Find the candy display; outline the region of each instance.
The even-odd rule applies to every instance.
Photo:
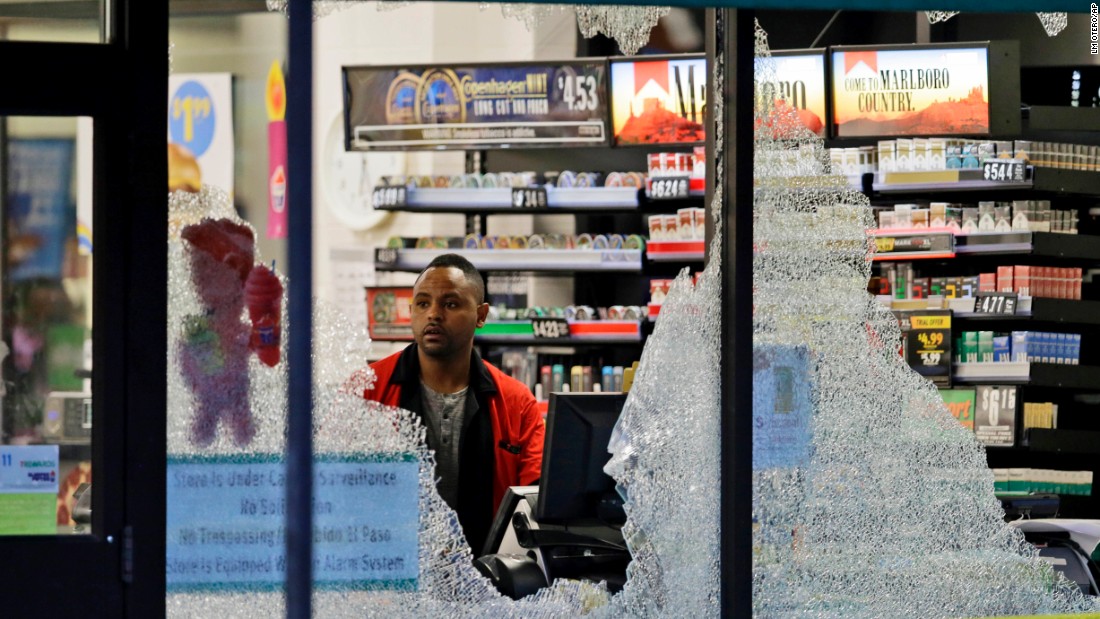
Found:
[[[646,245],[645,237],[635,234],[626,235],[616,234],[595,234],[583,233],[576,235],[553,233],[528,235],[484,235],[472,233],[462,237],[421,237],[417,239],[409,239],[402,237],[390,237],[385,246],[391,248],[441,249],[544,250],[643,250]]]
[[[541,175],[533,171],[513,172],[469,173],[456,175],[384,176],[380,179],[381,186],[406,186],[412,188],[423,188],[480,189],[529,187],[543,184],[560,188],[621,187],[644,187],[646,177],[644,173],[635,171],[615,171],[609,172],[564,170],[543,172]]]

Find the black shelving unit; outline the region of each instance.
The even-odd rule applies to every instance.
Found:
[[[623,304],[645,305],[649,292],[649,278],[672,279],[684,266],[701,267],[703,251],[649,258],[645,250],[589,250],[505,249],[489,250],[454,248],[442,249],[378,248],[374,251],[376,271],[420,272],[436,254],[452,252],[463,254],[484,274],[514,272],[573,278],[574,286],[573,304],[601,307]],[[661,199],[649,198],[644,188],[546,188],[546,207],[514,207],[511,188],[409,188],[401,204],[375,207],[390,212],[458,214],[466,216],[466,232],[486,233],[489,216],[532,215],[568,215],[574,217],[577,232],[636,234],[648,237],[648,214],[674,214],[681,208],[704,206],[704,195]],[[549,170],[606,169],[645,169],[645,149],[551,149],[527,150],[509,149],[505,151],[487,151],[467,157],[468,172],[504,172],[517,169],[533,170],[539,175]],[[600,337],[595,335],[556,340],[517,336],[477,335],[474,340],[485,356],[493,349],[512,347],[573,347],[580,356],[598,356],[615,365],[625,365],[638,358],[652,324],[644,319],[639,337]]]
[[[1097,341],[1089,336],[1100,324],[1100,299],[1092,298],[1086,286],[1084,301],[1033,297],[1027,310],[1013,315],[983,315],[964,311],[953,316],[954,330],[1024,330],[1082,332],[1082,362],[1091,365],[1029,364],[1023,376],[1020,372],[955,379],[955,387],[968,388],[980,385],[1016,385],[1019,389],[1017,400],[1017,433],[1022,433],[1023,402],[1056,402],[1059,406],[1058,429],[1029,429],[1026,437],[1017,435],[1017,447],[986,447],[988,466],[995,468],[1027,468],[1092,471],[1100,481],[1100,406],[1081,399],[1100,395],[1100,373],[1095,348]],[[876,203],[902,202],[908,199],[949,200],[972,203],[982,200],[1052,199],[1056,208],[1077,209],[1081,214],[1078,234],[1014,231],[1001,234],[958,235],[954,238],[953,257],[921,260],[915,255],[911,261],[922,274],[947,274],[944,266],[950,264],[955,274],[986,272],[1000,265],[1089,266],[1100,265],[1100,237],[1088,214],[1100,195],[1100,172],[1046,168],[1031,168],[1026,182],[1002,183],[974,180],[951,183],[885,185],[863,178],[863,190]],[[1089,496],[1061,495],[1061,517],[1100,517],[1100,490]],[[1043,122],[1044,109],[1036,119]]]

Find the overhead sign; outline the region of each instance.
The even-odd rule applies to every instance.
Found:
[[[343,67],[348,150],[382,150],[556,146],[596,146],[608,144],[606,60],[548,63],[442,66]]]
[[[681,55],[683,56],[612,59],[610,64],[611,80],[612,119],[615,145],[654,144],[702,144],[705,140],[704,112],[706,105],[707,71],[705,57],[701,55]]]
[[[755,85],[756,107],[759,117],[773,120],[773,126],[783,127],[782,119],[788,115],[798,119],[800,125],[819,136],[824,137],[826,132],[826,100],[825,53],[823,49],[818,50],[776,51],[768,58],[757,57],[755,65],[756,81]]]
[[[844,47],[832,49],[832,88],[835,137],[914,135],[958,135],[991,133],[988,52],[986,46],[964,47],[916,48],[905,46],[885,47]]]

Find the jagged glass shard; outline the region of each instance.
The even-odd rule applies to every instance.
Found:
[[[572,5],[558,4],[518,3],[501,3],[500,6],[502,15],[507,18],[513,18],[522,22],[528,31],[534,31],[546,18],[572,10]]]
[[[604,5],[576,5],[575,9],[579,29],[584,37],[591,38],[601,33],[615,40],[624,54],[633,55],[648,42],[650,33],[660,18],[670,13],[670,7],[650,6]]]
[[[536,3],[501,3],[502,14],[506,17],[513,17],[523,22],[529,31],[535,29],[546,17],[571,9],[575,9],[579,29],[586,38],[591,38],[601,33],[617,41],[621,50],[628,55],[634,54],[648,42],[650,33],[659,19],[670,12],[670,7],[614,5],[575,5]],[[367,1],[363,0],[313,0],[313,20]],[[392,10],[411,5],[410,0],[380,0],[376,2],[378,11]],[[286,14],[289,0],[266,0],[267,10]],[[479,3],[478,7],[483,11],[490,3]]]
[[[959,13],[959,11],[925,11],[929,23],[933,24],[947,21]]]
[[[1037,12],[1036,14],[1042,24],[1047,35],[1051,37],[1058,35],[1061,31],[1065,29],[1068,24],[1068,14],[1064,12]]]
[[[901,333],[896,319],[866,292],[873,248],[865,232],[873,225],[868,199],[829,171],[822,141],[808,132],[791,133],[789,121],[758,111],[755,147],[754,251],[753,512],[753,603],[755,616],[793,618],[966,617],[1084,611],[1099,606],[1040,559],[1017,530],[1005,524],[982,446],[947,410],[934,386],[910,369],[897,352]],[[776,73],[764,37],[758,32],[757,83],[774,82]]]

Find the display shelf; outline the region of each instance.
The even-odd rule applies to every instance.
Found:
[[[934,296],[923,299],[894,299],[887,295],[876,295],[879,302],[892,311],[899,312],[946,309],[952,310],[954,318],[973,320],[1002,320],[1025,319],[1032,317],[1033,298],[1029,297],[1018,298],[1017,311],[1015,315],[982,314],[974,312],[975,298],[969,297],[946,299],[941,296]],[[1043,317],[1036,320],[1052,320],[1049,316],[1060,310],[1059,304],[1052,306],[1043,305]],[[1096,307],[1097,314],[1096,319],[1100,322],[1100,303]],[[1075,302],[1051,299],[1044,299],[1044,301],[1062,301],[1062,303],[1073,303]]]
[[[561,188],[546,186],[547,207],[517,207],[512,203],[512,188],[408,188],[405,205],[389,206],[378,206],[378,210],[436,213],[508,213],[512,214],[583,213],[606,211],[633,211],[639,208],[639,189],[634,187],[611,187]]]
[[[411,249],[377,248],[375,252],[375,269],[381,271],[399,271],[420,272],[436,257],[446,253],[458,253],[464,256],[481,271],[519,271],[572,273],[577,272],[640,272],[642,268],[642,250],[531,250],[509,249],[494,250],[444,249]]]
[[[954,365],[953,379],[958,383],[1000,383],[1087,390],[1100,390],[1100,367],[1075,365],[1030,363],[1022,362],[998,362],[994,363],[967,363]]]
[[[640,321],[568,321],[570,335],[566,338],[536,338],[530,320],[517,320],[515,321],[495,321],[487,323],[475,332],[475,342],[483,344],[496,344],[534,346],[597,346],[641,343],[644,339]]]
[[[1100,261],[1100,238],[1088,235],[1041,232],[1011,232],[1007,233],[989,233],[962,235],[956,236],[955,251],[957,255],[994,254],[1025,254],[1036,256],[1070,260]]]
[[[1100,455],[1100,432],[1094,431],[1032,428],[1028,430],[1028,444],[1027,449],[1031,451]]]
[[[650,241],[646,247],[646,256],[649,261],[660,262],[704,261],[705,252],[705,240],[678,240],[676,241]]]
[[[952,169],[931,171],[876,173],[871,184],[872,192],[883,195],[923,193],[980,192],[989,191],[1026,190],[1033,188],[1033,180],[1011,182],[1001,181],[990,181],[983,179],[983,169]]]
[[[884,182],[880,173],[870,175],[873,180],[869,184],[870,192],[881,196],[915,194],[1023,191],[1033,191],[1069,195],[1096,195],[1100,174],[1094,171],[1028,166],[1030,180],[1020,181],[988,181],[982,178],[982,169],[966,170],[962,178],[951,180],[944,175],[950,175],[951,171],[892,173],[885,175],[892,182]],[[862,191],[866,191],[869,185],[860,177],[852,177],[849,184]],[[921,178],[930,179],[924,181],[916,180]],[[915,180],[907,182],[907,177]]]
[[[884,261],[924,259],[949,259],[955,257],[955,235],[947,229],[925,230],[892,230],[874,229],[867,232],[875,240],[876,250],[873,261]]]
[[[1016,315],[988,314],[976,314],[972,312],[955,312],[955,318],[976,321],[1004,321],[1025,320],[1072,325],[1100,325],[1100,302],[1085,300],[1075,300],[1044,298],[1020,298]],[[972,299],[965,299],[972,302]]]
[[[668,198],[656,196],[652,195],[652,185],[655,180],[659,180],[663,177],[647,177],[645,185],[645,195],[648,200],[655,201],[664,202],[694,198],[695,199],[704,198],[706,191],[705,178],[688,177],[689,187],[688,195]]]

